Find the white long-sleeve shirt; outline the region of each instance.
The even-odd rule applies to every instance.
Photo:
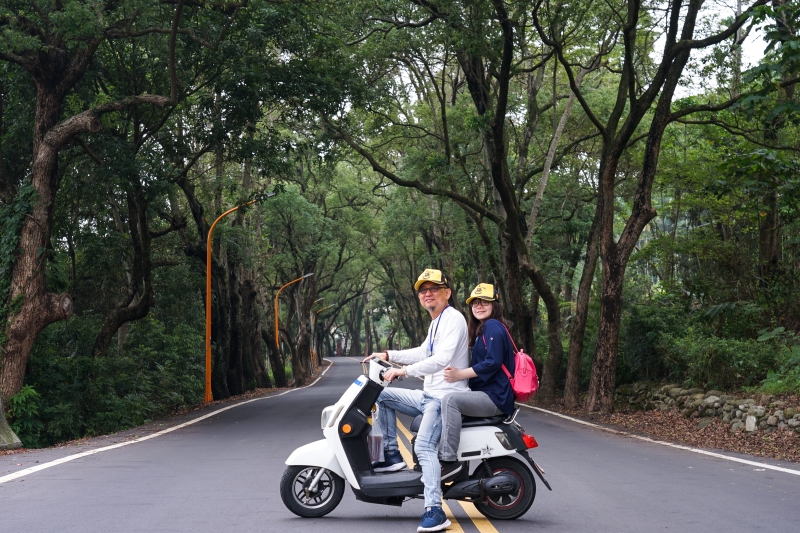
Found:
[[[442,398],[446,393],[468,391],[468,379],[450,383],[444,380],[443,369],[448,366],[460,369],[469,368],[468,335],[467,324],[463,315],[449,305],[430,325],[425,341],[421,346],[409,349],[387,351],[390,361],[405,364],[409,376],[424,377],[424,390],[433,397]],[[431,341],[433,342],[433,352],[429,352]]]

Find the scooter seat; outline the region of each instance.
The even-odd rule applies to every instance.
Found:
[[[478,417],[462,416],[462,428],[471,427],[496,425],[501,423],[508,418],[504,414],[491,417]],[[412,422],[410,426],[410,433],[417,434],[422,420],[422,415],[418,415]]]
[[[496,415],[498,416],[486,417],[476,417],[462,416],[462,428],[474,427],[481,426],[488,426],[500,424],[507,418],[505,415]]]

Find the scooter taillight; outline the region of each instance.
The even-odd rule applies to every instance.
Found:
[[[529,449],[533,448],[538,447],[538,444],[534,437],[530,435],[523,433],[522,438],[527,448]]]

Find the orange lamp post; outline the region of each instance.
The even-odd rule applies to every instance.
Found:
[[[293,280],[287,283],[280,287],[276,294],[274,301],[275,327],[275,336],[276,348],[280,349],[279,338],[279,296],[282,290],[287,287],[293,284],[301,281],[314,275],[314,272],[305,274],[301,277]]]
[[[212,299],[211,279],[212,279],[211,267],[212,253],[212,240],[213,232],[217,224],[226,216],[236,211],[241,207],[255,203],[259,199],[255,199],[230,209],[222,214],[214,221],[209,230],[207,238],[207,268],[206,291],[206,353],[205,392],[204,401],[209,402],[213,400],[211,388],[211,368],[212,364],[211,345],[211,321]],[[267,198],[274,195],[274,193],[270,193],[263,198]]]

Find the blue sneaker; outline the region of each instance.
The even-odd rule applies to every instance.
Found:
[[[433,532],[445,530],[452,524],[447,518],[441,507],[429,507],[423,515],[422,515],[420,524],[417,529],[417,533]]]
[[[374,472],[393,472],[398,471],[406,467],[406,465],[399,450],[396,450],[392,452],[384,452],[384,460],[379,462],[372,463],[372,468]]]

